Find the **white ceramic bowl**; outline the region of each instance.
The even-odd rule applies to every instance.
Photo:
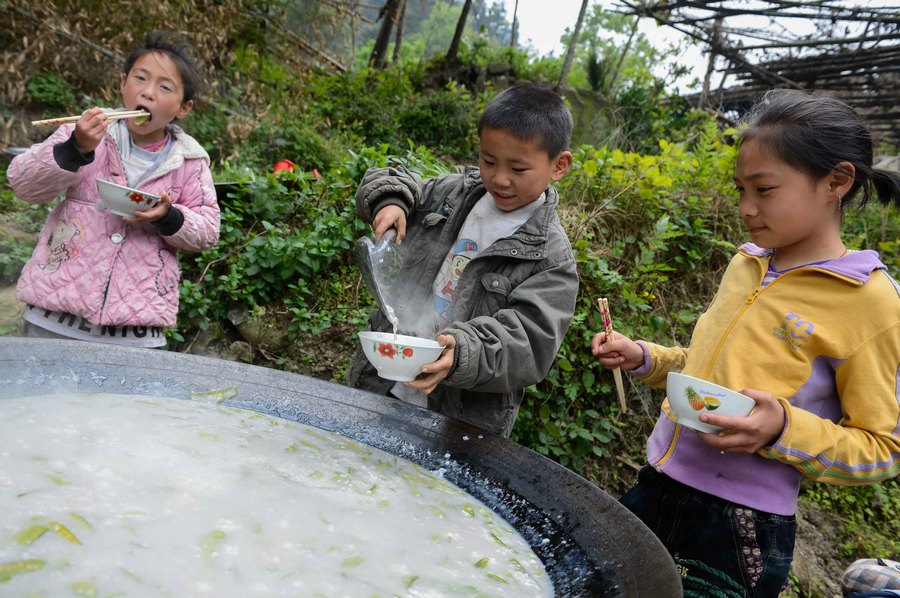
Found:
[[[672,411],[680,424],[702,432],[719,432],[722,428],[701,422],[698,418],[702,413],[713,413],[717,415],[736,416],[747,416],[756,405],[755,401],[747,396],[721,386],[700,379],[670,371],[667,376],[667,397]]]
[[[155,206],[160,200],[159,196],[150,194],[131,188],[119,185],[100,179],[96,179],[99,194],[108,211],[119,216],[134,216],[135,212],[147,210]]]
[[[443,349],[437,341],[425,338],[402,335],[395,335],[390,332],[363,331],[358,333],[362,349],[369,361],[377,370],[380,377],[390,380],[399,381],[413,381],[421,372],[421,367],[438,359]]]

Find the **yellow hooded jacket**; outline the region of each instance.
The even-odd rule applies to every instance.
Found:
[[[742,246],[727,268],[717,293],[706,312],[697,320],[689,349],[642,342],[645,352],[645,365],[631,372],[653,387],[664,388],[668,371],[679,371],[735,390],[756,389],[774,393],[787,411],[782,437],[753,455],[722,453],[703,442],[694,430],[676,424],[668,416],[668,401],[647,444],[648,460],[656,469],[681,482],[709,494],[762,511],[791,516],[795,511],[801,475],[829,483],[848,485],[882,481],[900,473],[900,289],[873,251],[852,252],[845,257],[788,271],[761,289],[772,252],[748,243]]]

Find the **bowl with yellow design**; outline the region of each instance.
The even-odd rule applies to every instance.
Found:
[[[390,380],[399,381],[412,381],[420,374],[422,366],[436,361],[444,348],[436,340],[385,332],[363,331],[358,333],[362,349],[368,360],[377,370],[380,377]]]
[[[158,204],[160,200],[160,196],[148,193],[100,179],[95,179],[101,200],[108,211],[117,215],[131,217],[137,212],[149,209]]]
[[[731,416],[745,416],[750,414],[756,404],[754,400],[740,393],[701,379],[670,371],[667,376],[667,396],[670,407],[677,423],[699,431],[713,433],[721,431],[720,427],[701,422],[698,417],[704,413]]]

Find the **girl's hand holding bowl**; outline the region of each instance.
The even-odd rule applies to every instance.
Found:
[[[147,210],[156,206],[161,200],[161,196],[151,194],[143,191],[120,185],[101,179],[96,179],[96,184],[101,201],[108,211],[121,217],[132,217],[140,210]]]
[[[668,402],[671,411],[677,419],[677,423],[701,432],[710,433],[720,433],[724,427],[715,422],[718,416],[731,416],[730,420],[747,416],[755,406],[754,400],[746,395],[702,379],[675,372],[668,372],[666,389]]]
[[[172,201],[166,191],[161,191],[159,194],[160,200],[156,205],[146,210],[135,212],[134,216],[130,217],[123,217],[123,221],[130,224],[153,223],[161,220],[166,217],[172,205]]]
[[[784,430],[786,415],[784,407],[775,396],[768,392],[746,388],[740,393],[754,400],[757,405],[750,414],[743,417],[727,416],[710,413],[704,413],[699,416],[700,421],[705,423],[723,428],[725,432],[715,433],[701,433],[700,437],[708,444],[724,452],[753,453],[776,442]]]

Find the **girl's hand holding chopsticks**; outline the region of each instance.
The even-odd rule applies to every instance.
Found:
[[[643,349],[634,341],[614,331],[610,336],[604,331],[595,334],[592,339],[591,346],[592,353],[605,368],[609,369],[620,368],[626,370],[636,369],[645,363]]]
[[[125,110],[107,111],[98,107],[87,109],[83,114],[33,121],[31,125],[59,125],[69,123],[75,123],[75,129],[73,133],[73,140],[78,151],[82,154],[88,154],[97,147],[106,131],[110,121],[128,118],[147,120],[151,114],[144,110]]]
[[[617,395],[622,413],[627,412],[628,408],[621,368],[621,357],[617,357],[604,355],[598,359],[609,369],[612,369],[616,386]],[[604,348],[610,343],[617,340],[613,327],[608,301],[605,297],[597,299],[597,307],[600,313],[601,318],[601,322],[604,328],[602,340],[595,337],[596,344],[598,345],[598,350]],[[611,361],[619,361],[619,363],[611,367],[605,363]],[[592,350],[594,350],[594,342],[592,342]]]
[[[99,144],[106,133],[109,120],[107,115],[101,108],[95,107],[84,112],[77,120],[75,124],[75,129],[73,133],[73,140],[79,153],[84,155],[93,151]]]

